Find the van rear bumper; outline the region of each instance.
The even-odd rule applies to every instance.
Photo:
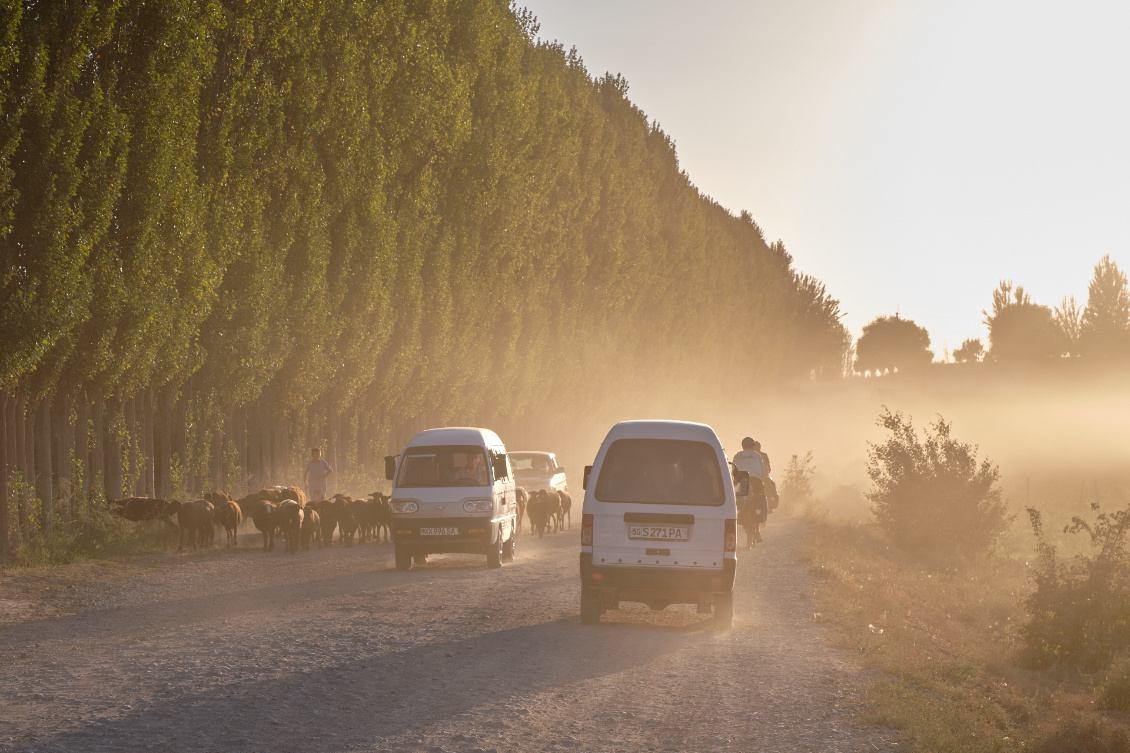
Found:
[[[580,576],[583,587],[596,590],[683,592],[728,592],[733,589],[736,571],[736,558],[725,558],[721,569],[661,567],[649,568],[614,566],[593,566],[591,552],[583,552],[580,556]]]

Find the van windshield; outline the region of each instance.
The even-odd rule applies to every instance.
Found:
[[[423,487],[486,486],[490,484],[485,453],[481,447],[474,446],[452,445],[438,446],[407,447],[401,460],[395,484],[399,488]]]
[[[608,449],[599,473],[595,496],[601,502],[694,505],[701,506],[721,506],[725,500],[721,470],[715,449],[707,443],[686,440],[642,439],[615,440]]]

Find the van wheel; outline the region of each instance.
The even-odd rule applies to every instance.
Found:
[[[503,562],[513,562],[515,558],[516,542],[516,532],[512,531],[512,535],[507,541],[504,546],[503,555]]]
[[[404,571],[410,570],[412,566],[412,554],[405,546],[396,545],[394,552],[395,566],[397,570]]]
[[[727,593],[717,593],[714,597],[714,612],[713,625],[715,629],[724,630],[732,629],[733,623],[733,595],[731,591]]]
[[[487,563],[489,568],[501,568],[504,556],[504,544],[502,540],[500,531],[496,538],[495,542],[491,547],[487,554]]]
[[[583,625],[598,624],[600,620],[601,608],[600,600],[596,595],[588,593],[586,589],[582,589],[580,605],[580,620]]]

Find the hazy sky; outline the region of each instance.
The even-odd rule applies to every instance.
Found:
[[[782,239],[800,269],[821,278],[841,303],[853,335],[874,316],[899,312],[930,330],[936,355],[974,335],[988,343],[981,315],[1000,279],[1009,278],[1029,289],[1035,302],[1054,306],[1067,293],[1084,302],[1094,264],[1107,252],[1130,272],[1130,247],[1126,227],[1130,206],[1130,3],[1109,1],[949,0],[517,0],[539,18],[542,38],[577,48],[591,75],[620,72],[629,80],[629,96],[675,140],[682,166],[700,190],[735,212],[747,208],[771,240]]]

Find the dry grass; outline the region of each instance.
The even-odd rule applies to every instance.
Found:
[[[1096,701],[1102,678],[1063,672],[1037,672],[1020,669],[1015,660],[1020,651],[1019,628],[1025,619],[1023,599],[1031,589],[1024,559],[989,559],[946,571],[926,569],[892,549],[873,526],[813,520],[803,555],[817,580],[818,619],[834,624],[841,645],[858,654],[866,665],[883,671],[884,678],[873,683],[867,692],[866,720],[900,729],[912,750],[925,752],[1074,751],[1101,753],[1130,750],[1130,715],[1122,711],[1099,711]]]

